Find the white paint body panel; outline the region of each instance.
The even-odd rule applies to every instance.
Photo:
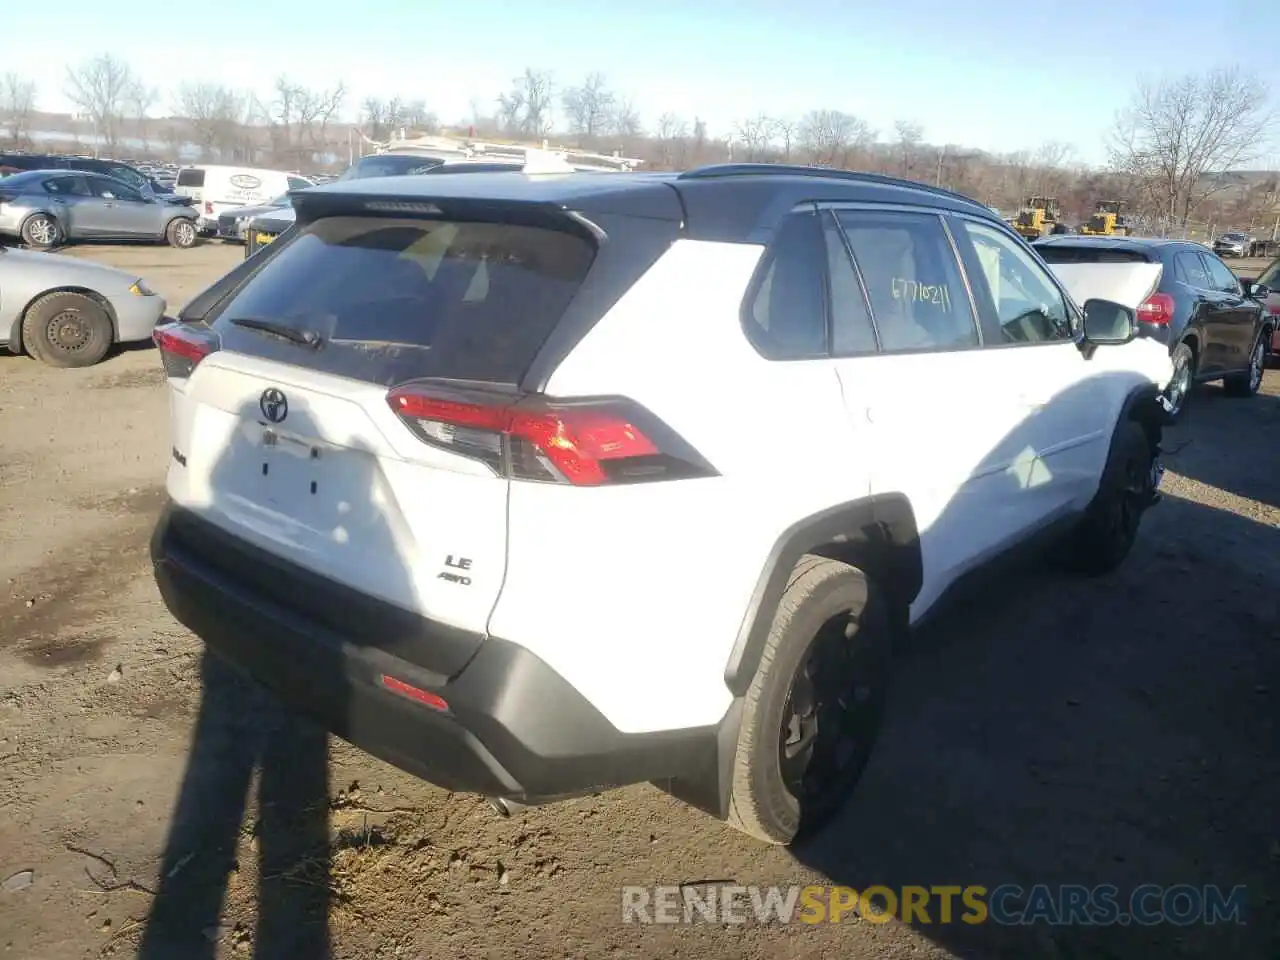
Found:
[[[505,562],[507,483],[480,464],[418,442],[391,411],[383,387],[233,353],[218,352],[203,360],[187,383],[172,390],[174,446],[186,456],[186,465],[171,460],[167,486],[171,499],[251,543],[303,567],[414,612],[461,628],[483,631],[503,579]],[[258,406],[263,391],[273,386],[288,396],[289,414],[279,426],[268,422]],[[450,555],[470,558],[471,585],[466,590],[438,577]],[[268,430],[278,436],[274,446],[263,442]]]
[[[492,633],[525,645],[573,683],[619,729],[629,732],[702,725],[718,722],[732,699],[722,676],[758,577],[776,540],[797,520],[837,503],[863,498],[869,489],[868,462],[845,415],[833,362],[771,363],[761,358],[744,338],[739,319],[741,295],[757,263],[762,247],[679,240],[588,334],[552,376],[547,392],[554,396],[624,395],[646,406],[704,455],[722,475],[712,479],[591,489],[512,483],[508,575],[491,622]]]

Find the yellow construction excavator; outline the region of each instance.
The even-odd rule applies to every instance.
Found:
[[[1123,216],[1122,211],[1125,201],[1115,200],[1098,202],[1096,211],[1081,229],[1081,234],[1100,236],[1127,236],[1130,232],[1130,226]]]
[[[1050,197],[1029,197],[1019,212],[1013,225],[1015,230],[1022,236],[1030,240],[1038,239],[1052,233],[1059,220],[1060,208],[1057,199]]]

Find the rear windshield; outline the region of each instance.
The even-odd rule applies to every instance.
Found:
[[[176,184],[183,187],[203,187],[205,180],[205,171],[202,169],[184,169],[179,171]]]
[[[516,224],[332,216],[309,225],[273,257],[221,309],[214,324],[226,348],[387,385],[418,377],[441,377],[516,384],[578,290],[594,260],[595,245],[577,234]],[[319,335],[323,345],[315,349],[235,323],[246,318]]]
[[[347,170],[339,179],[343,180],[419,174],[444,163],[438,158],[417,156],[389,155],[364,158]]]
[[[1054,244],[1050,245],[1036,245],[1035,249],[1047,263],[1065,264],[1070,263],[1111,263],[1150,262],[1151,258],[1143,251],[1125,249],[1099,248],[1080,246],[1074,247]]]

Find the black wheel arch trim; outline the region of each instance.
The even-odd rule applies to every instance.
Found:
[[[1159,430],[1175,421],[1165,410],[1159,399],[1162,391],[1153,383],[1139,384],[1131,389],[1122,404],[1117,421],[1117,425],[1127,419],[1135,420],[1147,427]]]
[[[833,506],[793,523],[776,541],[757,580],[724,673],[724,681],[736,698],[746,694],[760,662],[775,610],[783,596],[796,563],[807,553],[817,553],[847,562],[869,565],[895,604],[903,609],[920,593],[923,577],[922,559],[914,511],[904,494],[893,493],[873,495]]]

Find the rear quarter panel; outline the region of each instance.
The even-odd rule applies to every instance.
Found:
[[[718,722],[732,700],[723,675],[758,578],[777,539],[797,520],[835,504],[867,496],[866,460],[858,456],[832,361],[768,362],[748,344],[739,320],[743,293],[763,251],[761,246],[679,240],[578,344],[552,376],[546,391],[554,397],[624,395],[654,412],[713,464],[721,475],[704,479],[593,488],[515,482],[511,483],[507,578],[489,624],[492,634],[526,646],[564,676],[621,731],[636,732],[701,726]]]

